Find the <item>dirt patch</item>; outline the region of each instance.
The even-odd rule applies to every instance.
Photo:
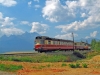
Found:
[[[94,62],[95,61],[96,62],[100,62],[100,55],[96,56],[94,56],[91,60],[90,58],[91,63],[93,61]]]

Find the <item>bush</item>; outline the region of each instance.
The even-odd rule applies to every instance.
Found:
[[[76,63],[76,68],[80,68],[80,64],[78,63]]]
[[[72,68],[80,68],[80,64],[76,63],[77,64],[70,64],[68,65]]]
[[[76,68],[74,64],[70,64],[68,65],[72,68]]]
[[[81,65],[85,68],[89,68],[88,67],[86,63],[84,63]]]
[[[62,67],[67,66],[65,63],[62,63],[61,67],[62,65]]]

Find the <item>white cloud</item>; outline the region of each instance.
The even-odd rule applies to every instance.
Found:
[[[34,0],[35,2],[39,2],[39,0]]]
[[[2,26],[13,25],[14,25],[12,21],[13,19],[14,21],[14,18],[6,17],[5,16],[3,23],[2,21]]]
[[[100,14],[97,16],[98,15],[90,16],[86,19],[83,21],[78,21],[80,22],[76,21],[70,24],[62,25],[56,26],[56,28],[61,29],[62,29],[61,32],[65,33],[71,31],[77,31],[81,29],[85,29],[89,28],[87,29],[91,28],[95,28],[100,26],[99,22],[100,24],[100,20],[99,16]]]
[[[3,17],[3,15],[0,11],[0,21]]]
[[[37,9],[38,8],[40,8],[40,5],[35,5],[34,7]]]
[[[28,25],[29,25],[29,22],[27,21],[21,21],[21,24]]]
[[[9,28],[3,28],[0,30],[2,34],[4,34],[8,36],[13,35],[20,35],[24,33],[25,32],[20,29],[14,28],[15,27],[11,28],[13,27]]]
[[[43,15],[43,17],[52,22],[64,21],[68,21],[75,17],[75,12],[73,10],[69,9],[67,5],[62,5],[60,2],[60,0],[47,0],[45,6],[42,11]]]
[[[3,15],[0,11],[0,37],[3,35],[8,35],[6,36],[15,35],[19,35],[25,32],[20,29],[14,27],[15,25],[13,22],[13,20],[16,18],[4,17],[3,16]]]
[[[12,21],[16,18],[4,17],[3,16],[3,15],[0,11],[0,24],[1,26],[0,27],[9,26],[13,26],[14,25]]]
[[[95,38],[98,32],[96,31],[92,32],[94,33],[90,33],[90,36],[94,38]]]
[[[28,1],[28,6],[31,7],[32,1],[30,1],[29,3]]]
[[[39,23],[40,22],[33,22],[32,25],[32,29],[30,30],[31,34],[32,32],[36,32],[40,34],[42,34],[46,33],[46,32],[49,27],[48,25]]]
[[[82,12],[81,17],[86,17],[87,16],[84,12],[83,14]]]
[[[0,0],[0,4],[2,4],[3,6],[12,7],[10,6],[14,6],[18,3],[14,0]]]
[[[92,0],[78,0],[74,2],[72,1],[67,1],[68,7],[72,9],[74,9],[74,12],[76,9],[76,13],[78,13],[77,10],[78,12],[77,7],[80,11],[80,17],[87,17],[83,20],[77,21],[75,21],[69,24],[62,25],[56,26],[56,28],[61,29],[63,29],[60,31],[65,33],[73,30],[74,31],[81,30],[79,29],[95,28],[100,26],[100,9],[99,11],[100,7],[100,4],[99,6],[100,0],[94,0],[96,1]],[[76,4],[77,2],[77,6]]]
[[[89,34],[91,35],[89,36],[84,37],[87,39],[90,38],[95,38],[97,36],[98,32],[99,31],[95,31]]]
[[[72,40],[73,39],[72,34],[73,33],[65,33],[67,34],[57,35],[56,34],[55,38],[63,39],[67,39]],[[74,37],[77,37],[79,35],[75,34],[74,33]]]
[[[84,38],[87,39],[91,37],[87,36]]]

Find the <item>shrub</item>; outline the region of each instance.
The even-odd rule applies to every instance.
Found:
[[[62,67],[67,66],[65,63],[62,63],[61,67],[62,65]]]
[[[76,63],[77,64],[70,64],[68,65],[72,68],[80,68],[80,64]]]
[[[88,67],[86,63],[84,63],[81,65],[85,68],[89,68]]]
[[[77,62],[75,66],[77,67],[75,68],[80,68],[80,64],[78,63]]]
[[[68,65],[72,68],[76,68],[74,64],[70,64]]]

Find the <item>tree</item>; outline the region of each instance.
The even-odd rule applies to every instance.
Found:
[[[96,41],[95,39],[92,39],[91,46],[92,49],[94,50],[95,49]]]

